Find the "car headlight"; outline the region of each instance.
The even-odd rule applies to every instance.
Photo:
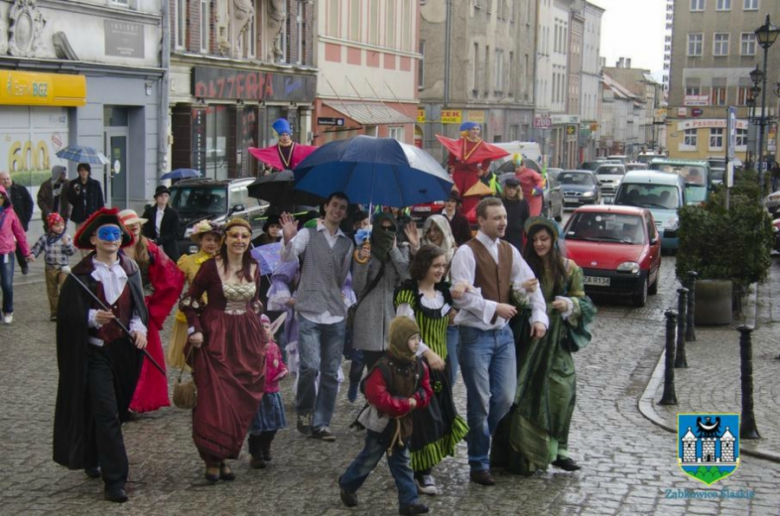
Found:
[[[617,272],[629,272],[632,274],[638,274],[640,269],[639,264],[635,262],[622,262],[617,268]]]
[[[189,239],[191,236],[193,232],[193,227],[187,227],[185,230],[184,234],[184,238]]]
[[[677,216],[673,216],[668,219],[664,222],[662,226],[664,230],[675,231],[679,229],[679,219]]]
[[[582,195],[582,197],[592,197],[594,194],[594,192],[590,191],[588,192],[584,192]]]

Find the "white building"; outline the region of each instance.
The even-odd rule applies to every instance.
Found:
[[[585,26],[583,40],[580,114],[582,128],[589,132],[588,144],[583,151],[586,160],[596,156],[596,145],[600,138],[602,128],[598,126],[601,103],[601,77],[600,54],[601,22],[604,9],[590,3],[586,2],[584,9]]]

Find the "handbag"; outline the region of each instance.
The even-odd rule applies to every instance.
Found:
[[[379,412],[376,407],[368,403],[367,402],[357,418],[357,422],[366,429],[374,432],[381,433],[386,429],[390,419],[389,415]]]
[[[173,395],[173,403],[177,408],[186,409],[194,409],[197,404],[197,388],[192,377],[187,381],[183,383],[182,379],[184,372],[184,368],[183,366],[174,386]],[[191,346],[185,362],[188,360],[194,346]]]

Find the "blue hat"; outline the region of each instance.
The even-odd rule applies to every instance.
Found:
[[[480,126],[478,123],[474,122],[463,122],[460,127],[460,131],[466,131],[470,130],[474,128],[479,128]]]
[[[289,122],[285,118],[280,118],[275,121],[272,125],[275,132],[280,136],[285,133],[292,135],[292,131]]]

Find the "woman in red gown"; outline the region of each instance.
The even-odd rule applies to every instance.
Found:
[[[225,241],[216,257],[203,263],[180,306],[187,319],[191,332],[185,354],[192,353],[189,359],[198,393],[197,404],[193,411],[193,440],[206,466],[205,478],[211,482],[234,479],[235,475],[226,463],[226,459],[237,459],[250,426],[262,398],[265,385],[265,336],[260,320],[262,305],[259,300],[260,282],[259,268],[250,255],[251,227],[246,220],[235,218],[225,225]],[[200,301],[206,292],[209,303],[203,308]]]

